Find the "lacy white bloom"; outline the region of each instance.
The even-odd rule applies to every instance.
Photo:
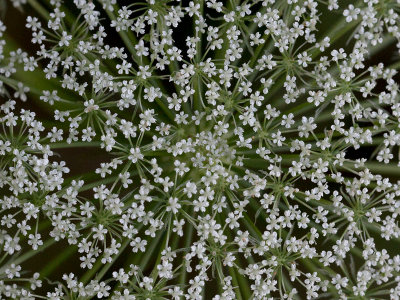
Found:
[[[305,0],[198,0],[186,1],[170,0],[122,1],[110,0],[38,1],[12,0],[13,5],[27,14],[25,31],[11,23],[0,23],[0,170],[0,299],[214,299],[400,299],[400,185],[400,95],[399,91],[400,19],[400,0],[327,1]]]

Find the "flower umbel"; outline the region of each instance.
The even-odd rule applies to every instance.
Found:
[[[399,215],[400,211],[400,96],[399,92],[400,4],[399,0],[329,1],[303,0],[229,0],[161,1],[12,0],[12,4],[26,16],[26,30],[31,36],[30,41],[14,41],[7,18],[0,22],[0,155],[0,297],[24,299],[316,299],[400,299]],[[84,155],[91,157],[89,163],[80,163]]]

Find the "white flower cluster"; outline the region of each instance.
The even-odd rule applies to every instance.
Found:
[[[61,1],[13,0],[14,6],[29,5],[34,13],[26,18],[26,27],[31,33],[29,50],[15,49],[5,26],[0,20],[0,95],[6,99],[0,109],[0,299],[214,299],[400,299],[400,180],[400,100],[398,75],[400,47],[400,0],[339,1],[335,0],[194,0],[190,1],[150,0],[145,1],[89,0]],[[73,177],[58,149],[79,149],[92,153],[103,151],[107,158],[94,169]],[[55,260],[60,266],[65,259],[80,266],[57,277],[42,254],[58,245],[64,248]],[[34,111],[38,105],[55,116],[47,120]],[[43,271],[30,268],[30,261],[36,257],[42,260]]]

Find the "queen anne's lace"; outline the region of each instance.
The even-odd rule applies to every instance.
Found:
[[[27,2],[38,13],[27,17],[26,26],[32,34],[33,55],[14,47],[4,25],[0,22],[0,94],[9,100],[1,103],[0,154],[0,298],[90,299],[94,297],[112,299],[371,299],[400,299],[399,215],[400,211],[399,163],[400,131],[400,99],[397,73],[400,44],[400,0],[335,1],[295,0],[245,0],[147,1],[85,0],[63,1],[12,0],[17,8]],[[58,152],[63,147],[75,153],[104,151],[106,158],[94,170],[73,176]],[[54,115],[54,119],[45,119],[27,105],[34,103]],[[62,269],[64,259],[79,266],[70,273]],[[55,258],[44,255],[53,248],[63,250]],[[37,257],[43,268],[30,263]],[[58,262],[60,272],[52,272]]]

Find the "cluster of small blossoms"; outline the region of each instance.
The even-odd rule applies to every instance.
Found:
[[[2,100],[0,111],[0,298],[37,299],[230,299],[400,299],[400,228],[398,224],[400,209],[400,100],[398,80],[400,45],[400,0],[325,1],[309,0],[202,0],[184,1],[158,0],[136,1],[96,0],[51,1],[13,0],[14,6],[33,12],[26,19],[26,29],[31,35],[29,44],[15,49],[5,25],[0,20],[0,95]],[[61,149],[74,152],[105,153],[97,166],[76,176],[68,174],[74,163],[57,152]],[[56,260],[60,266],[67,260],[76,267],[73,271],[55,270],[50,260],[42,255],[61,248]],[[42,259],[43,271],[29,267],[35,257]],[[37,107],[51,114],[51,118],[41,117]]]

